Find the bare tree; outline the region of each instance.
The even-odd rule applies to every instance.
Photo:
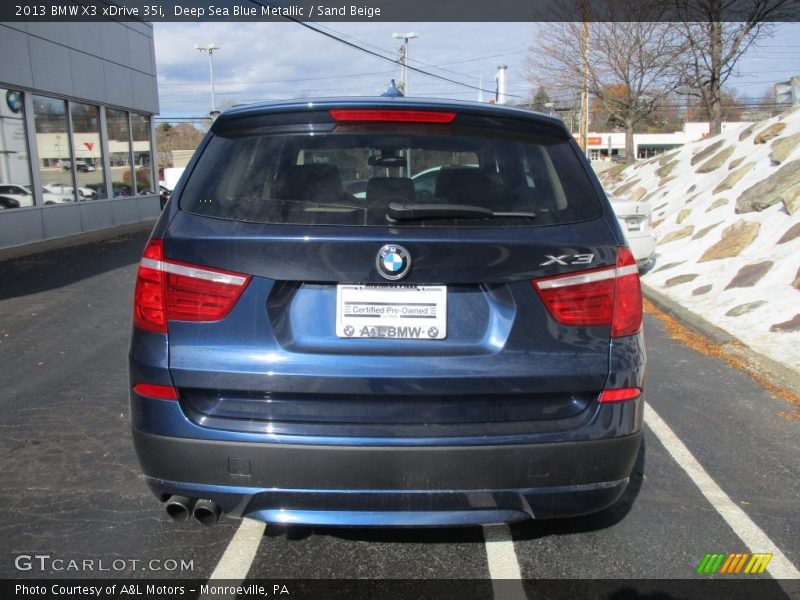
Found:
[[[687,50],[685,58],[687,76],[685,93],[700,99],[708,117],[711,136],[720,133],[723,114],[723,87],[743,54],[760,38],[771,35],[774,27],[771,22],[784,18],[793,10],[797,11],[796,0],[755,0],[748,2],[741,0],[674,0],[681,23],[681,31],[686,43]]]
[[[635,161],[633,134],[635,125],[650,115],[659,103],[679,87],[684,79],[681,58],[684,48],[678,25],[670,22],[659,22],[659,15],[650,12],[653,4],[636,0],[599,0],[592,3],[592,9],[602,9],[602,22],[593,19],[589,27],[588,91],[594,102],[600,102],[612,121],[620,124],[626,134],[626,157],[628,162]],[[545,85],[563,95],[572,96],[581,90],[582,72],[581,47],[583,23],[567,22],[555,22],[543,25],[537,46],[531,48],[531,54],[527,60],[528,79],[535,85]]]

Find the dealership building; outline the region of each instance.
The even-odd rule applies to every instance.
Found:
[[[146,22],[42,22],[0,23],[0,121],[0,249],[150,220],[159,214],[157,179],[153,169],[153,115],[159,112],[152,24]]]

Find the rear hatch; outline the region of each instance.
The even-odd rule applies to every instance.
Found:
[[[192,267],[242,277],[241,293],[223,317],[191,316],[192,305],[206,300],[176,293],[186,310],[169,323],[170,370],[185,410],[196,422],[209,427],[280,434],[340,436],[431,436],[496,435],[556,431],[583,423],[608,377],[611,292],[595,289],[617,265],[617,241],[603,217],[603,204],[565,129],[549,121],[436,111],[351,110],[343,108],[221,118],[193,167],[163,239],[164,260],[190,279]],[[435,186],[414,187],[414,174],[438,169]],[[364,193],[348,193],[341,182],[366,181]],[[589,272],[588,280],[562,277],[577,272]]]

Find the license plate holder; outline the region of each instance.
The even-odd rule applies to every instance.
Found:
[[[336,307],[336,336],[342,338],[359,338],[437,340],[445,339],[447,335],[447,286],[439,286],[352,284],[338,284],[337,288]]]

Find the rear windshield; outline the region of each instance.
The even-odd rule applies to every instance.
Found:
[[[568,140],[483,127],[419,126],[385,124],[356,127],[333,126],[313,131],[278,126],[218,133],[213,136],[194,167],[180,200],[181,210],[205,216],[256,223],[373,226],[523,227],[569,223],[597,218],[601,211],[594,189]]]

